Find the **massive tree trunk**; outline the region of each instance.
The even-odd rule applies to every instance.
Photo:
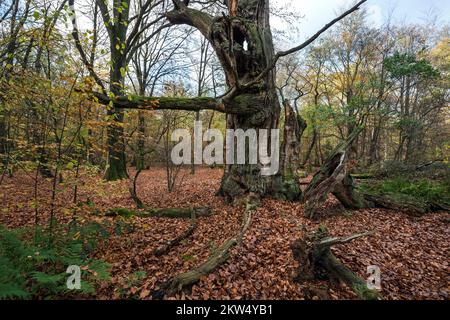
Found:
[[[224,13],[215,17],[205,12],[188,7],[189,1],[173,0],[174,9],[164,14],[172,24],[189,25],[199,30],[215,51],[224,71],[229,90],[221,98],[165,98],[118,96],[112,98],[103,93],[93,93],[101,103],[111,103],[118,108],[128,108],[152,110],[165,109],[194,111],[203,110],[216,110],[227,114],[227,129],[246,131],[253,128],[259,137],[259,141],[268,139],[267,143],[259,144],[259,160],[237,165],[228,160],[219,193],[228,199],[233,201],[250,193],[261,196],[272,195],[278,198],[291,199],[298,197],[291,190],[301,190],[284,177],[279,166],[278,129],[280,113],[280,106],[275,87],[275,64],[280,58],[304,49],[319,37],[324,32],[339,21],[358,9],[366,0],[362,0],[326,25],[314,35],[303,43],[291,49],[274,53],[273,41],[269,21],[269,0],[245,0],[228,2],[229,16]],[[233,147],[227,145],[226,152],[239,150],[233,142]],[[250,143],[245,148],[247,152],[250,148]],[[73,36],[77,38],[76,29]],[[245,158],[249,159],[248,151]],[[254,147],[258,143],[252,142]]]
[[[259,129],[269,129],[269,142],[273,140],[270,134],[270,129],[277,129],[279,124],[280,107],[275,85],[275,70],[266,73],[264,77],[258,78],[270,65],[274,58],[274,50],[271,30],[269,23],[269,5],[267,0],[243,0],[238,2],[237,15],[225,15],[214,17],[202,12],[186,7],[181,1],[175,1],[175,9],[167,14],[168,19],[173,23],[191,25],[199,29],[213,47],[222,65],[230,92],[223,98],[222,102],[227,113],[227,129],[256,129],[259,137]],[[261,174],[262,163],[251,165],[247,163],[243,165],[233,164],[227,165],[221,185],[220,194],[231,200],[251,192],[262,196],[273,194],[283,197],[285,193],[285,185],[281,172],[267,177]],[[244,87],[239,84],[252,84]],[[270,156],[270,142],[268,152]]]

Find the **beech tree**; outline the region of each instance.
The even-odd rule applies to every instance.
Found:
[[[69,0],[69,5],[71,9],[73,30],[72,34],[77,49],[85,66],[100,89],[101,94],[110,97],[124,96],[125,92],[125,81],[128,65],[140,47],[168,26],[168,24],[161,24],[148,35],[145,31],[159,23],[165,18],[160,14],[153,13],[164,5],[164,1],[148,1],[115,0],[111,2],[103,0],[95,0],[108,35],[110,54],[110,68],[108,81],[104,81],[98,74],[89,57],[85,52],[78,28],[74,6],[76,0]],[[107,102],[107,112],[112,122],[107,131],[108,139],[108,166],[105,176],[106,180],[115,180],[127,178],[124,132],[123,126],[124,116],[123,108],[112,99]]]

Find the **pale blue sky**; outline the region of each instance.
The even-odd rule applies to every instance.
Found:
[[[376,25],[380,25],[393,9],[393,17],[396,23],[420,23],[425,20],[429,12],[431,12],[438,17],[441,25],[450,23],[450,0],[368,0],[363,6],[367,8],[370,14],[370,20]],[[299,21],[299,30],[297,35],[300,39],[304,39],[313,34],[325,24],[335,17],[340,8],[344,7],[349,8],[354,2],[354,0],[272,0],[277,6],[286,6],[288,9],[301,14],[304,18]],[[283,21],[273,17],[272,24],[275,28],[283,30],[291,30],[291,27]]]

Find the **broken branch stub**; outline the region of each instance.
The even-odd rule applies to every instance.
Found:
[[[317,173],[314,176],[311,182],[308,186],[303,195],[303,200],[305,203],[305,217],[312,219],[317,209],[327,198],[329,193],[333,191],[337,185],[341,184],[347,174],[347,169],[348,151],[354,141],[362,130],[362,128],[357,128],[350,134],[348,138],[336,147]]]

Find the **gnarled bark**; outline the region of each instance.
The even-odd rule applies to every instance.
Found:
[[[342,183],[347,174],[346,164],[348,159],[348,151],[354,141],[361,131],[361,128],[356,128],[350,135],[347,140],[341,143],[336,147],[318,172],[314,176],[311,182],[303,194],[303,199],[305,203],[305,216],[312,219],[318,206],[326,200],[329,193],[334,191],[336,187]]]
[[[224,71],[227,84],[230,90],[220,101],[223,105],[222,112],[228,113],[227,122],[227,129],[241,129],[245,131],[249,129],[277,129],[279,123],[280,107],[275,87],[275,72],[273,68],[261,75],[270,66],[274,59],[274,52],[272,36],[269,21],[269,8],[268,1],[262,0],[247,0],[238,2],[238,6],[232,10],[237,12],[237,16],[221,16],[213,17],[205,13],[189,8],[179,1],[175,1],[175,10],[167,13],[167,17],[173,24],[187,24],[195,27],[208,39],[215,51]],[[262,196],[285,193],[282,173],[272,176],[261,176],[262,163],[256,165],[246,165],[229,164],[226,168],[219,193],[231,201],[250,193],[254,193]],[[250,84],[245,87],[241,84]]]
[[[333,195],[343,204],[345,208],[350,209],[360,209],[373,206],[373,204],[369,201],[357,190],[352,177],[350,174],[346,174],[344,178],[340,183],[336,184],[332,192]]]

